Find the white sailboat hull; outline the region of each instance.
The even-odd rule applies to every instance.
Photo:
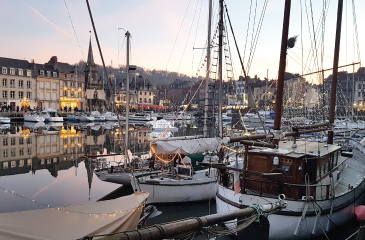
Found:
[[[216,179],[212,178],[189,180],[176,180],[167,178],[163,179],[152,179],[149,181],[144,181],[144,178],[140,178],[139,185],[142,191],[146,191],[150,193],[147,203],[161,203],[184,202],[190,202],[197,201],[208,200],[215,197],[216,191]],[[136,184],[134,179],[131,177],[131,182],[134,192],[140,188]]]

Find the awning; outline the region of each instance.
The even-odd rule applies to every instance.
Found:
[[[162,106],[150,104],[138,104],[139,107],[143,108],[158,109],[167,109],[170,107],[164,106]]]
[[[0,233],[1,239],[34,239],[38,240],[49,239],[55,240],[62,239],[79,239],[85,236],[89,236],[109,234],[118,232],[135,230],[139,221],[142,210],[149,193],[145,192],[141,192],[111,200],[95,202],[55,208],[50,208],[35,210],[5,213],[0,213]]]

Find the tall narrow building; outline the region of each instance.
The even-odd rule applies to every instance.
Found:
[[[98,79],[97,76],[97,72],[96,65],[94,61],[92,48],[91,41],[91,37],[90,39],[89,45],[88,56],[86,66],[84,71],[85,73],[85,84],[87,111],[101,111],[105,110],[106,105],[105,102],[105,92],[103,86],[103,80],[102,78]]]

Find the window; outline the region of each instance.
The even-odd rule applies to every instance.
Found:
[[[19,148],[19,156],[23,156],[24,154],[24,148]]]
[[[149,92],[149,96],[151,96],[151,92]]]
[[[15,79],[10,79],[10,86],[11,88],[15,88]]]
[[[46,94],[46,100],[51,100],[51,94],[52,93],[48,92]]]
[[[9,150],[5,149],[3,151],[3,157],[8,157],[8,151]]]
[[[362,92],[358,92],[358,97],[360,97],[361,93]]]
[[[142,92],[140,92],[140,95],[142,95]]]
[[[14,68],[10,68],[10,73],[11,75],[15,75],[15,69]]]
[[[358,84],[358,89],[361,89],[362,88],[362,84]]]
[[[50,77],[51,77],[51,72],[49,71],[47,71],[47,76]]]
[[[82,83],[78,83],[78,87],[81,88],[82,88]]]
[[[146,97],[145,99],[144,97],[144,102],[147,103]]]
[[[80,97],[78,98],[82,97],[82,93],[80,92],[79,91],[77,95],[79,95],[76,97]]]
[[[142,102],[142,98],[140,98],[140,102]]]
[[[24,95],[23,91],[19,91],[19,99],[23,99]]]
[[[57,89],[57,83],[52,83],[52,89]]]
[[[3,87],[7,87],[7,79],[3,79],[3,84],[2,85]]]
[[[15,97],[15,91],[10,91],[10,98],[14,99]]]
[[[67,87],[67,82],[64,82],[64,86]]]
[[[40,83],[40,88],[44,88],[44,82],[42,80]]]
[[[57,72],[53,72],[53,77],[57,77]]]
[[[73,82],[71,82],[71,87],[74,87],[75,83]]]
[[[44,76],[44,70],[40,70],[40,76]]]
[[[63,91],[63,96],[67,96],[67,91]]]
[[[31,87],[31,81],[27,81],[27,88],[30,89]]]
[[[46,82],[46,88],[49,89],[51,88],[51,83],[50,82]]]
[[[7,91],[3,91],[3,98],[7,98]]]
[[[31,99],[31,92],[27,92],[26,94],[28,95],[26,95],[27,99]]]
[[[29,144],[33,143],[32,142],[30,137],[26,139],[26,143]]]
[[[19,76],[23,76],[23,70],[22,69],[18,69],[18,74]]]
[[[16,143],[16,142],[15,138],[11,138],[11,145],[15,145]]]
[[[3,146],[7,146],[8,144],[8,140],[9,139],[5,138],[3,140]]]
[[[147,95],[147,92],[145,92],[145,95]]]
[[[16,149],[11,149],[11,156],[16,156]]]
[[[29,76],[31,76],[31,71],[29,70],[27,70],[27,76],[31,77]]]
[[[19,80],[19,85],[18,83],[19,88],[23,88],[23,80]]]
[[[20,137],[22,138],[19,138],[19,145],[23,145],[24,143],[24,138]]]
[[[7,68],[6,67],[2,67],[2,74],[7,74]]]
[[[27,151],[28,155],[31,155],[31,151],[32,152],[30,147],[29,149],[28,147]]]

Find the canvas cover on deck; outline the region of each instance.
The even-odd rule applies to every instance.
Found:
[[[38,240],[69,239],[78,239],[87,236],[101,235],[136,229],[144,205],[149,193],[143,192],[111,200],[83,204],[56,208],[52,208],[36,210],[6,213],[0,213],[0,233],[1,239],[34,239]]]
[[[184,154],[188,154],[203,153],[209,151],[217,151],[221,148],[222,140],[221,138],[198,138],[196,139],[179,140],[169,141],[158,141],[154,142],[152,146],[157,154],[177,154],[175,153]]]

